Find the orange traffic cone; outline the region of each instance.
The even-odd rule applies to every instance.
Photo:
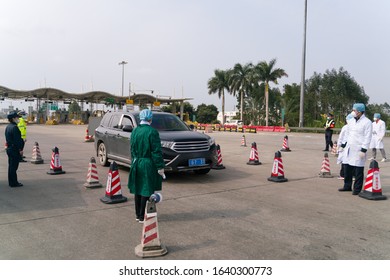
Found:
[[[319,177],[324,178],[333,178],[330,171],[330,165],[329,160],[328,153],[325,152],[324,154],[324,158],[322,164],[321,171],[320,169]]]
[[[146,206],[143,227],[142,235],[141,240],[141,244],[135,247],[135,254],[138,256],[143,258],[148,257],[155,257],[162,256],[168,253],[167,248],[161,244],[158,227],[157,212],[156,203],[161,200],[161,194],[153,194],[150,198]]]
[[[284,137],[282,149],[279,151],[289,152],[291,151],[289,147],[288,141],[288,137],[287,135]]]
[[[360,197],[371,200],[384,200],[388,198],[382,194],[382,191],[379,173],[379,169],[378,162],[374,160],[372,160],[370,164],[363,191],[359,193],[359,197]]]
[[[92,142],[94,141],[93,136],[94,135],[89,135],[89,131],[90,130],[86,129],[86,134],[84,140],[86,142]]]
[[[244,134],[241,139],[241,145],[242,147],[246,147],[247,146],[246,143],[246,139]]]
[[[119,174],[118,167],[115,161],[113,161],[110,165],[107,181],[105,196],[106,197],[104,197],[100,199],[103,203],[110,204],[126,202],[128,197],[122,196],[120,178]]]
[[[225,169],[225,167],[222,163],[222,157],[221,152],[220,145],[217,145],[216,149],[217,155],[217,164],[214,164],[212,167],[212,169]]]
[[[33,147],[32,158],[30,162],[34,164],[40,164],[44,163],[43,159],[42,159],[38,142],[35,142],[35,143]]]
[[[334,141],[333,144],[331,151],[331,153],[332,155],[337,156],[338,154],[338,150],[337,141]]]
[[[47,173],[47,174],[52,175],[64,174],[66,172],[62,170],[61,162],[60,164],[59,149],[56,147],[55,146],[52,150],[52,156],[50,165],[50,169]]]
[[[283,163],[282,160],[280,151],[277,151],[275,154],[274,161],[271,173],[271,177],[268,178],[268,181],[279,182],[284,182],[288,181],[288,179],[284,177]]]
[[[259,160],[257,148],[256,142],[253,142],[252,145],[249,160],[247,163],[249,165],[261,165],[261,161],[260,163]]]
[[[84,187],[89,188],[95,188],[102,187],[102,185],[99,181],[96,163],[96,161],[94,157],[91,157],[88,170],[87,176],[87,180],[85,184],[84,183]]]

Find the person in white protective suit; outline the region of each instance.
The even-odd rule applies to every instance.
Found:
[[[382,162],[386,162],[386,154],[384,149],[383,138],[385,135],[386,130],[386,126],[385,121],[381,120],[381,116],[379,113],[375,113],[374,116],[374,120],[372,124],[372,138],[370,146],[370,149],[372,149],[372,157],[368,160],[374,160],[376,159],[377,149],[379,149],[381,153],[382,157]]]
[[[342,128],[337,142],[338,152],[337,164],[341,164],[340,174],[338,178],[344,180],[344,171],[346,164],[347,163],[343,163],[344,155],[344,148],[342,148],[342,145],[346,146],[345,145],[347,141],[347,132],[348,122],[353,118],[352,114],[348,114],[346,117],[345,121],[345,125]]]
[[[357,103],[353,105],[352,116],[354,117],[348,122],[346,143],[341,146],[345,149],[343,156],[343,163],[345,163],[344,176],[344,187],[337,190],[341,191],[352,191],[352,195],[358,195],[362,190],[364,175],[364,167],[366,159],[366,153],[369,148],[372,136],[372,123],[365,115],[365,105],[361,103]],[[352,188],[352,179],[355,175],[355,181]]]

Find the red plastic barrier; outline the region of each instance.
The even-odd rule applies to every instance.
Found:
[[[274,131],[274,126],[265,126],[263,130],[263,131],[272,132]]]

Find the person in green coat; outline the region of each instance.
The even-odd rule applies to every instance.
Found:
[[[140,125],[133,130],[130,139],[130,149],[132,160],[128,182],[128,186],[130,193],[134,194],[135,206],[136,220],[143,224],[146,204],[149,198],[154,192],[162,189],[162,178],[165,178],[164,169],[165,164],[163,159],[161,147],[161,141],[157,130],[150,126],[153,116],[152,111],[148,109],[145,109],[140,112]]]

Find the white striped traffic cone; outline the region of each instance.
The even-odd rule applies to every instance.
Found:
[[[319,177],[324,178],[333,178],[330,171],[330,164],[329,160],[328,153],[324,153],[324,158],[322,164],[321,171],[320,169]]]
[[[32,153],[32,158],[30,162],[34,164],[40,164],[44,163],[43,159],[42,159],[38,142],[35,142]]]
[[[247,146],[246,143],[246,139],[244,134],[241,139],[241,145],[242,147],[246,147]]]
[[[338,150],[337,141],[334,141],[333,144],[331,151],[331,153],[332,155],[337,156],[338,154]]]
[[[92,142],[94,141],[93,136],[94,135],[89,135],[89,131],[90,130],[86,129],[86,134],[84,140],[86,142]]]
[[[261,165],[261,162],[259,162],[259,158],[258,153],[256,142],[253,142],[251,148],[251,150],[249,160],[247,163],[249,165]]]
[[[225,167],[222,163],[222,157],[221,152],[220,145],[218,145],[216,146],[217,160],[217,164],[214,164],[212,167],[212,169],[225,169]]]
[[[377,161],[373,160],[372,160],[370,164],[363,191],[359,193],[359,197],[360,197],[371,200],[384,200],[388,198],[382,194],[382,191],[379,173],[379,166]]]
[[[91,157],[88,170],[86,184],[85,182],[84,187],[89,188],[97,188],[102,187],[102,185],[99,181],[98,173],[97,170],[96,161],[94,157]]]
[[[268,181],[279,182],[284,182],[288,181],[288,179],[284,177],[284,173],[283,164],[280,151],[277,151],[275,154],[274,161],[271,173],[271,177],[268,178]]]
[[[288,141],[288,137],[287,134],[284,138],[282,148],[280,151],[286,152],[290,152],[291,151],[289,147]]]
[[[144,258],[149,257],[155,257],[162,256],[168,253],[167,248],[161,244],[159,234],[156,203],[161,200],[161,195],[157,194],[153,194],[150,198],[146,206],[141,240],[141,244],[135,247],[135,254],[140,257]]]
[[[62,168],[59,155],[59,149],[56,147],[55,146],[52,150],[52,156],[50,165],[50,169],[47,173],[47,174],[52,175],[64,174],[66,172],[62,170]]]
[[[122,195],[120,179],[118,168],[118,167],[115,161],[113,161],[110,165],[107,181],[105,196],[104,197],[100,199],[103,203],[110,204],[126,202],[127,201],[127,197],[123,196]]]

